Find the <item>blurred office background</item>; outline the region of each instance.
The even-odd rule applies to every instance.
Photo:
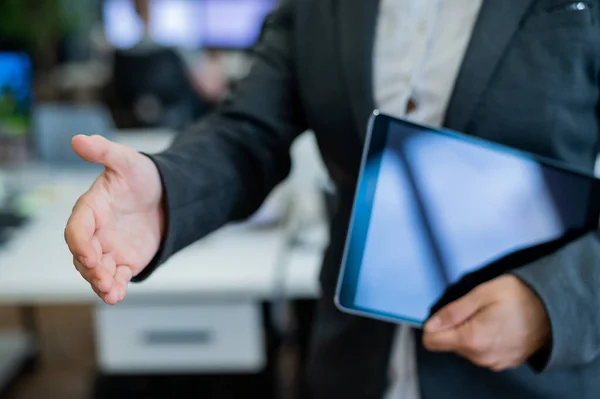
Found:
[[[327,238],[326,211],[333,205],[311,132],[304,134],[294,147],[294,166],[290,178],[276,189],[263,208],[247,222],[229,226],[174,257],[146,283],[133,287],[126,302],[114,308],[101,305],[74,269],[61,233],[75,199],[91,184],[99,169],[79,161],[71,152],[70,141],[75,134],[100,134],[147,152],[161,151],[186,126],[210,113],[248,71],[252,47],[260,35],[265,16],[276,6],[277,0],[0,0],[0,398],[161,398],[174,397],[235,398],[254,393],[264,398],[292,398],[306,350],[321,254]]]

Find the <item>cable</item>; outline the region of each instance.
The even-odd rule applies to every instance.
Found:
[[[290,322],[289,313],[287,310],[287,301],[288,297],[287,290],[287,276],[290,263],[289,260],[290,255],[298,236],[304,225],[302,215],[296,201],[290,201],[288,212],[288,218],[283,232],[284,240],[276,257],[276,261],[274,277],[274,285],[272,302],[271,320],[276,331],[283,336],[285,336]]]

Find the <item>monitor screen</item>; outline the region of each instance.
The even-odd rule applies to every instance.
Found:
[[[148,29],[149,36],[157,45],[190,49],[207,48],[227,48],[244,49],[252,46],[258,39],[264,18],[275,6],[277,0],[150,0],[150,19]],[[119,49],[130,49],[140,42],[144,35],[145,26],[136,12],[133,0],[105,0],[103,11],[105,35],[110,44]]]
[[[204,46],[211,48],[248,48],[255,44],[259,37],[262,26],[265,18],[274,8],[276,4],[276,0],[205,0],[205,13],[203,22],[204,28]]]
[[[203,2],[199,0],[151,0],[150,15],[150,21],[148,29],[150,37],[158,45],[169,47],[178,47],[194,49],[202,46],[202,13]],[[128,49],[140,42],[144,35],[144,25],[136,12],[133,0],[105,0],[104,7],[105,34],[110,44],[119,49]]]
[[[128,0],[105,0],[103,9],[104,29],[106,38],[111,45],[117,48],[122,49],[131,48],[141,40],[143,33],[143,24],[137,15],[132,1]]]
[[[31,62],[29,56],[23,53],[17,52],[0,52],[0,138],[7,139],[25,137],[29,131],[30,123],[31,91]]]

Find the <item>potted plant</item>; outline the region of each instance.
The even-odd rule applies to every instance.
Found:
[[[63,0],[0,0],[0,37],[19,45],[25,51],[32,55],[35,62],[36,70],[48,71],[56,65],[59,44],[61,39],[75,27],[76,18],[68,14]]]

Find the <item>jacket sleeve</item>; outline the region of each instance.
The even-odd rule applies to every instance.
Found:
[[[552,340],[550,346],[534,356],[529,363],[537,372],[580,366],[590,363],[600,357],[600,232],[588,234],[564,247],[555,253],[512,272],[529,286],[540,297],[550,319]]]
[[[257,210],[271,190],[290,173],[290,148],[293,141],[306,127],[298,95],[292,38],[294,15],[292,1],[284,1],[266,20],[260,40],[253,52],[252,66],[247,77],[238,83],[234,91],[217,111],[180,135],[167,151],[150,156],[157,166],[163,182],[165,206],[167,213],[167,232],[161,248],[153,261],[132,281],[142,281],[174,253],[231,221],[247,217]]]

